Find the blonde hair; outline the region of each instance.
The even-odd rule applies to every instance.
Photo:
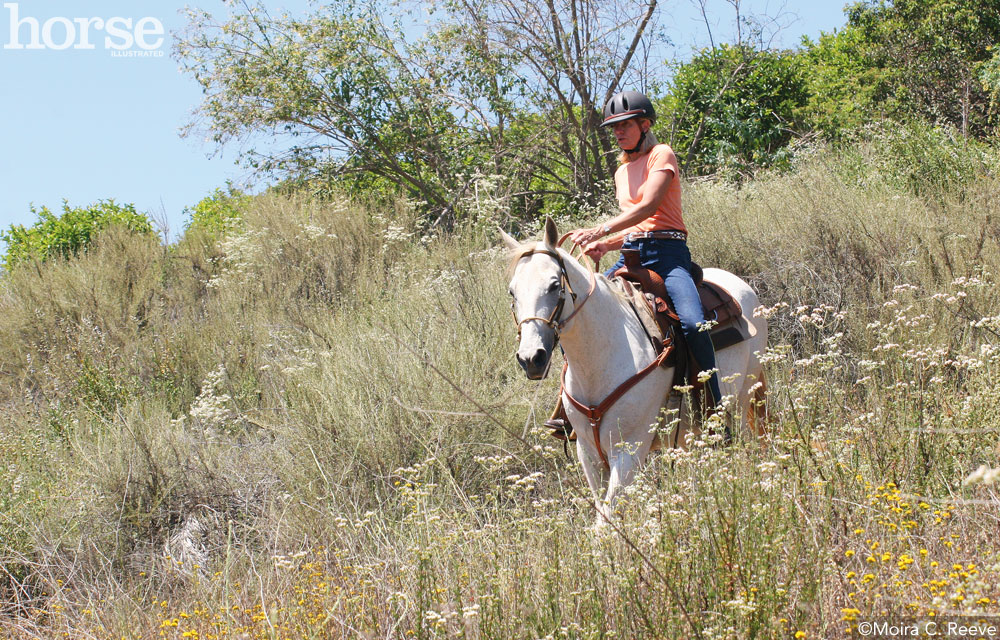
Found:
[[[619,154],[618,158],[619,164],[625,164],[634,160],[649,152],[655,146],[659,144],[657,139],[650,126],[646,133],[639,150],[630,154],[623,151]],[[640,118],[636,120],[641,123],[643,120],[652,124],[650,120],[645,118]]]

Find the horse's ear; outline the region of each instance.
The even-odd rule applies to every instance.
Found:
[[[498,227],[503,242],[507,249],[512,251],[516,250],[520,247],[520,243],[502,229]]]
[[[558,234],[555,223],[550,217],[546,217],[543,240],[547,247],[554,249],[558,239]]]

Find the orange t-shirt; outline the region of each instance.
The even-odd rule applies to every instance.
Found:
[[[674,151],[667,144],[657,144],[648,153],[637,159],[619,166],[615,174],[616,196],[623,210],[640,203],[643,193],[643,188],[650,173],[657,171],[672,171],[672,177],[665,196],[652,215],[632,227],[626,229],[624,233],[660,230],[677,230],[687,232],[682,219],[681,200],[681,191],[677,161]]]

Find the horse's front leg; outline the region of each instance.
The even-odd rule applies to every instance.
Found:
[[[578,438],[577,445],[577,453],[588,485],[592,493],[595,505],[599,513],[597,519],[597,527],[603,526],[605,517],[610,517],[610,513],[605,507],[603,499],[609,478],[609,474],[595,451],[591,451],[587,446],[584,438]]]
[[[648,450],[648,443],[624,442],[616,446],[614,451],[609,457],[610,470],[606,493],[603,500],[608,518],[614,514],[615,506],[623,490],[634,481],[636,473],[641,465],[647,451],[643,451],[644,448]]]

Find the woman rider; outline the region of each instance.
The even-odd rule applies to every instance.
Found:
[[[617,199],[622,212],[605,223],[572,232],[569,239],[583,246],[583,251],[597,262],[608,251],[620,249],[638,249],[641,265],[659,274],[663,279],[691,353],[702,371],[714,370],[716,366],[714,349],[708,332],[699,330],[698,324],[705,321],[700,297],[691,274],[691,258],[686,242],[687,234],[681,212],[681,189],[676,156],[668,145],[658,143],[650,128],[656,117],[652,103],[643,93],[626,90],[612,97],[604,107],[602,127],[612,127],[617,142],[622,151],[614,178]],[[569,427],[560,417],[561,405],[547,425],[554,429],[556,437],[564,437]],[[721,399],[717,374],[713,373],[706,386],[713,396],[707,406],[712,407]],[[624,256],[604,274],[609,277],[624,264]]]

